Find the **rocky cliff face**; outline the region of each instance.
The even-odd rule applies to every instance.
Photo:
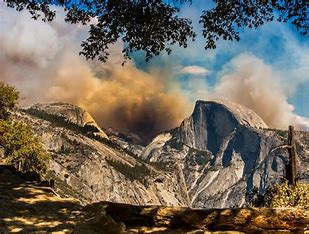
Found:
[[[244,107],[238,104],[229,102],[217,101],[203,102],[205,101],[197,101],[192,115],[188,118],[184,120],[178,130],[178,136],[180,141],[189,146],[201,150],[210,150],[215,156],[218,152],[220,147],[224,141],[236,131],[239,126],[258,128],[267,128],[267,126],[261,118],[251,110]]]
[[[162,162],[180,166],[179,172],[185,179],[191,207],[224,207],[243,206],[246,201],[246,194],[251,194],[256,187],[261,195],[265,189],[283,178],[288,158],[287,151],[280,149],[276,150],[277,147],[286,143],[287,131],[269,130],[263,120],[251,110],[234,103],[221,101],[198,101],[191,116],[183,121],[179,127],[171,132],[163,134],[154,139],[152,143],[147,146],[142,155],[144,159],[155,162]],[[309,134],[305,132],[297,132],[298,144],[298,177],[309,180],[308,168],[309,164]]]
[[[57,103],[39,103],[25,109],[29,113],[36,114],[36,116],[41,117],[45,114],[45,116],[48,115],[58,117],[58,118],[76,125],[82,127],[88,128],[95,132],[96,134],[102,136],[100,137],[108,138],[106,134],[97,124],[90,114],[85,110],[75,105],[64,103],[59,102]]]
[[[47,104],[39,104],[15,113],[15,118],[20,119],[32,125],[36,133],[42,136],[46,148],[52,155],[48,176],[56,179],[57,191],[63,195],[76,197],[86,203],[96,201],[108,201],[142,205],[151,204],[159,204],[177,206],[187,206],[204,208],[243,206],[246,201],[247,194],[252,193],[256,188],[260,194],[264,194],[265,189],[283,178],[288,160],[287,151],[277,147],[286,143],[287,139],[287,131],[267,129],[267,125],[253,111],[234,103],[221,101],[198,101],[191,116],[184,120],[179,127],[171,131],[158,135],[146,147],[139,145],[137,137],[124,135],[108,129],[107,134],[97,126],[90,114],[78,107],[68,104],[61,103]],[[309,132],[296,132],[298,153],[297,164],[299,178],[308,181],[309,177]]]
[[[186,206],[189,202],[182,177],[174,172],[169,170],[162,170],[159,163],[154,163],[150,164],[140,159],[129,151],[123,148],[116,143],[104,137],[96,135],[98,131],[96,128],[85,127],[85,123],[91,121],[93,126],[97,126],[90,115],[81,109],[68,104],[57,104],[37,105],[14,113],[14,117],[31,125],[36,133],[42,137],[45,147],[51,153],[50,170],[47,176],[56,180],[56,189],[59,194],[77,198],[84,203],[99,201],[105,201],[120,202],[132,204],[163,204],[177,206]]]
[[[123,148],[124,148],[136,155],[141,155],[145,147],[144,148],[143,140],[136,135],[132,134],[125,134],[118,131],[114,129],[110,128],[106,129],[105,130],[105,131],[110,140],[114,141],[115,142]]]

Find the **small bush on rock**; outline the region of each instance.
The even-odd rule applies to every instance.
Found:
[[[264,198],[264,202],[265,206],[274,207],[292,207],[309,208],[309,184],[301,183],[297,182],[295,186],[291,185],[289,185],[287,181],[284,181],[284,183],[275,186],[265,194]]]

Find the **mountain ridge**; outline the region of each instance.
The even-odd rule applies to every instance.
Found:
[[[285,143],[287,136],[286,131],[264,129],[265,124],[252,110],[230,102],[216,101],[198,101],[192,115],[185,119],[179,127],[159,135],[152,140],[146,147],[135,145],[130,142],[131,138],[122,137],[116,132],[110,134],[111,139],[95,136],[96,128],[73,127],[78,122],[68,123],[56,113],[52,113],[42,105],[38,108],[29,108],[25,110],[15,112],[14,117],[30,124],[41,137],[46,148],[52,155],[49,175],[59,180],[59,184],[67,185],[75,189],[85,196],[82,201],[86,203],[104,200],[114,202],[120,202],[139,205],[157,205],[188,206],[196,208],[216,208],[242,206],[246,204],[248,196],[256,187],[260,194],[264,193],[268,186],[279,181],[284,175],[285,165],[287,161],[287,154],[282,150],[271,152],[274,148]],[[304,180],[308,181],[309,173],[305,170],[308,166],[309,134],[297,132],[297,136],[299,156],[298,160],[299,174]],[[42,112],[50,114],[45,116]],[[58,188],[60,194],[62,188]],[[64,104],[57,104],[63,107]]]
[[[257,188],[260,194],[264,193],[268,187],[284,178],[285,166],[288,161],[287,151],[272,152],[272,150],[281,145],[286,144],[287,138],[287,131],[265,129],[266,125],[254,112],[235,103],[231,108],[231,102],[198,101],[191,116],[185,119],[180,126],[171,132],[167,140],[156,144],[152,143],[145,148],[142,158],[150,161],[170,163],[179,165],[182,169],[179,173],[184,175],[191,200],[190,204],[194,207],[223,207],[244,206],[247,201],[247,195]],[[297,132],[299,157],[297,163],[299,176],[308,179],[308,146],[309,133]],[[165,134],[160,136],[163,140]],[[234,107],[238,108],[237,114]],[[243,117],[238,115],[244,113]]]

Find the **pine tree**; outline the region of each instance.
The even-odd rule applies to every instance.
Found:
[[[5,160],[8,163],[12,165],[18,170],[22,172],[34,172],[40,174],[46,172],[49,156],[48,152],[44,149],[40,138],[33,133],[32,129],[29,125],[19,121],[15,121],[10,115],[10,111],[15,108],[18,102],[19,93],[16,88],[0,82],[0,147],[3,148]]]

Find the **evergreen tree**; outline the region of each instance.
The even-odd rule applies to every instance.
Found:
[[[4,155],[7,162],[12,165],[17,169],[22,172],[34,172],[40,174],[46,172],[49,155],[42,145],[40,138],[35,135],[32,130],[31,126],[20,121],[15,121],[10,115],[9,111],[16,107],[17,102],[18,104],[19,92],[15,88],[1,82],[0,83],[0,127],[0,147],[4,149]]]
[[[19,93],[16,89],[15,87],[12,87],[2,82],[0,82],[0,119],[6,119],[9,117],[9,113],[8,110],[11,109],[15,108],[16,104],[17,105],[19,97]]]

